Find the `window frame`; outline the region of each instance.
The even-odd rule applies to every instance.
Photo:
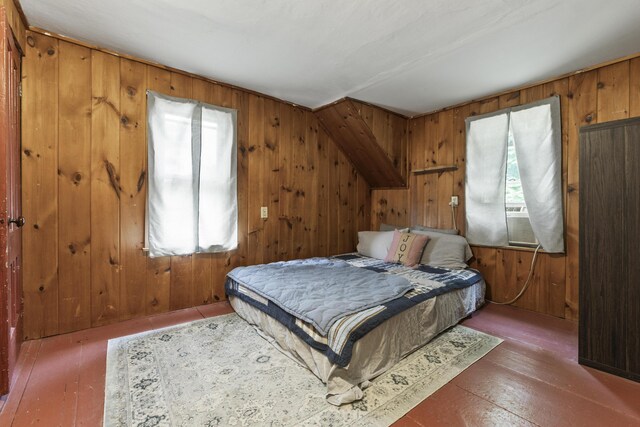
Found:
[[[145,206],[145,243],[144,247],[149,257],[178,256],[188,256],[200,253],[222,253],[237,250],[239,243],[239,232],[238,177],[238,129],[237,110],[207,103],[194,99],[176,97],[153,91],[147,89],[146,96],[147,107],[146,124],[147,136],[146,140],[147,158],[147,186]],[[194,113],[189,119],[192,130],[190,135],[191,141],[192,160],[196,149],[198,164],[192,163],[190,168],[194,183],[192,189],[195,198],[193,215],[194,229],[200,230],[200,215],[202,211],[200,207],[201,192],[200,188],[202,164],[205,159],[202,159],[203,127],[202,113],[204,109],[221,112],[229,115],[231,135],[230,147],[226,144],[228,157],[230,161],[229,185],[226,190],[233,202],[231,215],[233,223],[229,225],[235,228],[230,231],[231,237],[231,247],[218,248],[224,244],[203,247],[199,237],[199,231],[194,233],[195,240],[193,250],[178,253],[172,247],[152,248],[150,242],[150,212],[152,208],[150,198],[153,186],[158,177],[154,176],[156,161],[153,157],[157,148],[154,147],[151,115],[159,113],[151,110],[155,107],[156,100],[161,100],[194,106]],[[195,130],[194,126],[198,126],[200,130]],[[178,172],[176,176],[183,175]]]
[[[562,172],[565,159],[563,155],[562,144],[563,139],[562,130],[562,120],[560,96],[556,95],[532,102],[511,107],[503,108],[486,114],[470,116],[465,119],[465,153],[467,157],[467,165],[469,160],[468,150],[469,134],[471,123],[475,121],[502,115],[507,115],[508,124],[507,139],[511,133],[511,113],[534,108],[543,105],[549,105],[552,122],[552,129],[554,133],[554,138],[558,138],[560,147],[557,159],[559,160],[560,168],[559,181],[560,179],[560,189],[564,194],[565,184],[564,176]],[[507,234],[508,244],[499,244],[495,245],[474,243],[469,244],[473,246],[500,249],[507,249],[527,251],[534,251],[538,244],[533,244],[513,245],[509,237],[508,224],[507,227]],[[562,232],[562,237],[564,244],[564,248],[562,252],[554,251],[548,251],[540,246],[539,252],[559,254],[566,254],[567,229],[566,226],[566,201],[563,195],[559,201],[561,206]],[[504,201],[505,209],[505,224],[508,220],[506,197],[506,169],[507,155],[505,155],[505,197]],[[465,173],[465,197],[468,197],[467,191],[468,175]],[[468,218],[465,212],[465,220],[468,228]],[[529,219],[529,223],[531,224],[529,213],[526,214]]]

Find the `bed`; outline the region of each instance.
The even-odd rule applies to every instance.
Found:
[[[267,291],[255,288],[244,282],[263,266],[239,267],[228,274],[225,287],[230,303],[238,315],[254,326],[261,335],[288,356],[309,369],[327,385],[327,399],[330,404],[339,405],[360,400],[370,380],[386,371],[407,355],[472,313],[484,303],[485,284],[480,274],[472,269],[453,269],[422,265],[412,268],[355,253],[326,258],[318,258],[266,264],[284,269],[304,263],[342,263],[386,277],[401,277],[410,283],[411,289],[398,297],[389,297],[383,303],[364,305],[364,309],[350,312],[333,320],[327,331],[313,320],[298,316],[274,301]]]

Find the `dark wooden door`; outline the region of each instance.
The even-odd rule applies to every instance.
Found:
[[[6,394],[9,390],[13,369],[18,355],[22,334],[22,286],[21,263],[21,228],[24,224],[21,207],[20,128],[21,116],[20,99],[21,55],[18,49],[12,32],[2,11],[0,24],[2,37],[2,67],[0,72],[0,163],[3,167],[4,175],[0,188],[0,243],[2,247],[0,251],[0,277],[2,285],[0,292],[0,308],[2,324],[0,328],[0,395]]]

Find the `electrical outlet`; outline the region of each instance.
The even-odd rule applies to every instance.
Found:
[[[458,196],[451,196],[451,200],[450,205],[453,207],[458,207],[459,204],[459,200]]]
[[[260,210],[260,215],[261,219],[267,219],[268,217],[268,207],[263,206]]]

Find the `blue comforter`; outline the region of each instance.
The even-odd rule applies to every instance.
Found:
[[[318,332],[325,336],[335,321],[347,315],[380,305],[400,297],[415,287],[404,277],[380,273],[352,266],[343,260],[322,258],[307,259],[236,268],[228,274],[230,278],[265,298],[275,303],[288,313],[313,325]]]

